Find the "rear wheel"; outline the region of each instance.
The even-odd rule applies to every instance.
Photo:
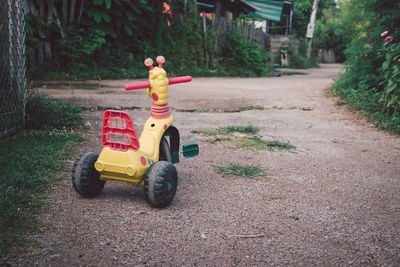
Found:
[[[99,155],[94,153],[87,153],[82,155],[75,161],[74,166],[72,172],[72,181],[74,189],[81,195],[88,198],[94,197],[100,193],[104,187],[105,181],[101,181],[99,172],[94,168],[94,164],[97,160]]]
[[[159,208],[163,208],[169,205],[173,199],[175,195],[177,188],[178,182],[177,171],[175,167],[172,163],[164,161],[158,161],[151,165],[146,175],[145,181],[144,188],[145,195],[147,199],[154,207]]]

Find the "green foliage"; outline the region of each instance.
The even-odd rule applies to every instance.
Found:
[[[294,29],[297,35],[301,36],[305,36],[307,28],[307,26],[309,22],[312,9],[313,2],[310,0],[301,0],[297,1],[294,1],[294,6],[293,25]]]
[[[68,32],[70,38],[64,39],[59,40],[60,55],[68,59],[65,61],[71,60],[75,65],[77,61],[89,64],[88,56],[92,56],[96,50],[102,47],[106,43],[105,36],[105,32],[99,29],[88,29],[86,30],[82,29],[70,28]]]
[[[64,6],[67,1],[55,1],[54,6],[60,17],[61,25],[55,17],[48,19],[48,14],[34,15],[30,11],[26,17],[27,43],[27,51],[29,55],[30,66],[29,70],[30,78],[37,79],[99,79],[110,78],[119,79],[123,78],[144,77],[148,75],[147,70],[143,65],[144,59],[148,57],[154,58],[162,53],[167,59],[165,66],[171,76],[189,73],[193,76],[204,76],[237,75],[245,76],[264,75],[266,67],[267,54],[255,44],[236,37],[229,38],[224,50],[216,49],[216,41],[217,35],[212,29],[212,22],[207,18],[207,40],[203,32],[202,22],[196,10],[196,1],[187,1],[185,11],[183,0],[172,1],[168,3],[172,11],[171,15],[166,13],[162,1],[100,0],[84,1],[83,9],[76,3],[73,19],[70,18],[70,1]],[[39,57],[45,43],[52,48],[52,59],[45,59],[43,64],[38,64]],[[236,56],[235,61],[247,63],[240,68],[251,68],[241,72],[236,63],[232,65],[222,59],[224,53]],[[50,1],[40,1],[27,0],[39,10],[39,5],[43,5],[46,11],[50,6]],[[238,43],[245,52],[244,58],[238,54]],[[205,49],[209,57],[209,64],[205,59]],[[248,62],[254,60],[254,65]]]
[[[255,165],[251,164],[251,165],[240,164],[229,162],[228,163],[221,165],[213,165],[217,172],[221,174],[232,176],[243,177],[255,179],[260,179],[260,178],[264,179],[267,174],[266,170],[260,165]]]
[[[302,69],[306,68],[317,67],[318,65],[317,61],[313,58],[312,57],[309,61],[307,58],[304,54],[301,53],[301,49],[300,48],[298,53],[294,49],[288,48],[289,59],[289,63],[288,67],[291,68],[297,68]]]
[[[222,56],[221,63],[228,71],[234,75],[243,76],[261,76],[265,74],[267,70],[267,65],[269,58],[269,54],[267,53],[255,43],[250,41],[246,41],[238,32],[232,32],[227,34],[224,46],[222,48]]]
[[[80,108],[63,102],[59,102],[52,100],[48,98],[44,95],[37,94],[36,92],[32,91],[28,96],[26,104],[26,128],[31,129],[43,129],[48,127],[60,129],[65,128],[73,128],[80,127],[83,122],[83,118],[79,114],[81,110]]]
[[[347,99],[351,107],[366,111],[366,115],[377,127],[384,128],[393,132],[400,133],[399,96],[398,73],[398,66],[400,62],[396,61],[399,55],[398,46],[398,40],[400,40],[400,13],[394,11],[400,9],[400,3],[386,0],[379,1],[371,0],[352,0],[342,3],[343,21],[347,27],[347,32],[351,37],[351,41],[347,46],[345,52],[346,56],[345,71],[338,80],[333,88],[335,93]],[[384,38],[379,35],[387,29],[393,37],[393,41],[384,44]]]
[[[323,16],[316,21],[313,42],[313,46],[317,48],[326,49],[333,49],[335,54],[336,62],[343,62],[345,59],[344,51],[347,45],[351,40],[351,36],[348,32],[347,27],[343,19],[342,10],[336,7],[331,7],[331,8],[323,10]]]
[[[386,108],[392,113],[397,113],[400,109],[400,42],[393,40],[389,40],[384,43],[384,48],[382,49],[385,59],[379,72],[383,76],[384,80],[379,84],[383,87],[382,98]],[[388,36],[387,39],[393,36]]]

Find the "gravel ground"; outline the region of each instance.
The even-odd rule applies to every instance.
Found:
[[[351,113],[343,107],[335,106],[336,99],[326,97],[324,91],[340,71],[341,65],[323,65],[318,69],[306,70],[308,74],[275,78],[195,78],[191,84],[170,86],[170,106],[174,108],[175,125],[181,132],[182,142],[197,141],[200,146],[200,156],[192,159],[184,159],[177,166],[179,177],[178,191],[172,204],[167,209],[154,209],[146,202],[142,187],[123,183],[108,182],[103,192],[94,199],[83,199],[72,189],[69,171],[52,196],[52,209],[40,217],[44,224],[41,232],[32,237],[40,243],[29,254],[20,259],[19,265],[57,266],[237,266],[300,265],[304,266],[327,265],[365,265],[400,266],[400,138],[376,129],[357,114]],[[98,85],[96,90],[75,89],[73,83],[68,90],[52,89],[53,84],[48,84],[41,90],[56,98],[93,107],[128,108],[139,131],[149,112],[146,108],[151,104],[143,91],[125,92],[120,88],[129,81],[101,81]],[[260,126],[263,139],[287,141],[298,147],[292,152],[282,152],[231,150],[219,144],[208,144],[204,137],[190,133],[194,129],[210,129],[220,126],[249,124]],[[266,180],[231,177],[217,174],[211,165],[232,162],[261,164],[269,172]],[[98,152],[102,149],[100,137],[102,112],[94,110],[83,113],[91,129],[84,133],[87,140],[77,154],[89,151]],[[249,105],[262,105],[263,110],[238,111]],[[189,112],[195,110],[207,110],[210,112]]]

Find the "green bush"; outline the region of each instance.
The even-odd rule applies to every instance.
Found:
[[[382,51],[384,55],[385,60],[378,72],[383,76],[383,80],[380,85],[383,87],[382,100],[385,106],[390,113],[397,113],[400,109],[400,42],[392,39],[392,36],[386,36]]]
[[[309,61],[306,56],[296,52],[296,50],[290,48],[288,49],[289,59],[289,63],[288,67],[293,68],[297,68],[301,69],[304,68],[308,68],[317,67],[318,65],[317,61],[313,58],[312,57]]]
[[[335,93],[345,98],[352,108],[365,111],[366,116],[378,127],[383,128],[395,133],[400,133],[400,112],[399,107],[400,91],[399,86],[400,64],[399,60],[400,54],[399,49],[400,31],[400,12],[395,12],[399,7],[399,3],[388,0],[374,1],[376,0],[352,0],[343,3],[342,7],[343,17],[343,22],[347,27],[351,40],[345,51],[346,59],[344,72],[333,87]],[[392,36],[391,38],[384,40],[387,36],[381,36],[381,33],[387,30]]]
[[[27,98],[26,107],[26,129],[35,129],[56,128],[61,129],[65,127],[68,128],[73,128],[80,127],[83,122],[83,118],[78,114],[81,112],[81,108],[73,105],[67,104],[61,101],[56,101],[52,100],[44,95],[39,94],[35,91],[31,91]]]
[[[262,49],[259,45],[254,42],[245,40],[238,32],[232,32],[227,34],[224,44],[222,48],[222,55],[221,64],[230,74],[240,76],[263,76],[267,72],[268,68],[267,68],[269,61],[269,54]]]

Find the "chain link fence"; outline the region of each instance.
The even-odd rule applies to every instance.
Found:
[[[25,25],[24,14],[25,0],[1,0],[0,9],[0,140],[12,134],[24,127],[25,119],[25,108],[26,80],[25,73],[26,69],[25,62]]]

